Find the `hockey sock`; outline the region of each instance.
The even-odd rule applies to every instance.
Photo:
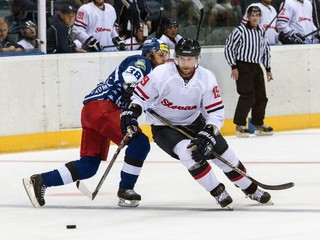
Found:
[[[130,157],[125,156],[124,163],[121,172],[121,180],[119,186],[120,188],[129,189],[133,189],[138,178],[142,169],[143,163],[143,161],[134,160],[129,158]]]

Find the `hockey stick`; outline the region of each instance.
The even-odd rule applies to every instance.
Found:
[[[162,5],[160,8],[159,18],[158,25],[156,33],[156,38],[160,39],[161,35],[160,36],[161,32],[161,27],[162,23],[163,11],[164,11],[163,2]]]
[[[200,11],[200,17],[197,30],[196,36],[196,40],[198,41],[200,30],[200,29],[204,15],[204,9],[202,3],[201,4],[200,0],[192,0],[195,5],[197,6]]]
[[[90,191],[82,181],[78,180],[76,183],[77,188],[85,195],[92,200],[95,198],[103,184],[111,169],[119,154],[122,149],[126,144],[127,140],[131,137],[132,137],[132,133],[131,129],[128,129],[128,131],[126,135],[125,135],[113,156],[109,163],[98,184],[93,192]]]
[[[133,43],[131,44],[121,44],[121,46],[127,46],[125,47],[130,46],[141,46],[141,44],[137,43]],[[110,48],[117,47],[120,45],[109,45],[107,46],[102,46],[102,49]]]
[[[314,34],[315,33],[320,31],[320,28],[317,29],[303,36],[305,38],[309,36]]]
[[[242,176],[247,178],[257,185],[264,189],[273,190],[282,190],[290,188],[294,186],[294,183],[292,182],[287,183],[278,185],[269,185],[261,183],[256,180],[248,175],[243,171],[229,162],[221,156],[213,151],[211,153],[218,159],[222,162],[228,166],[233,170]],[[166,119],[152,110],[153,109],[148,109],[147,111],[163,123],[173,129],[179,132],[188,138],[192,140],[194,139],[193,137],[181,129],[173,125]]]

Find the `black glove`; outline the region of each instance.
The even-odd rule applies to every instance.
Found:
[[[116,46],[117,44],[117,48],[119,51],[123,51],[127,49],[127,47],[125,41],[119,37],[116,37],[112,39],[113,42]]]
[[[127,133],[128,128],[130,128],[134,136],[138,131],[138,118],[141,114],[142,113],[142,109],[139,105],[135,104],[131,104],[128,109],[123,109],[120,116],[120,124],[121,130],[124,135]]]
[[[124,102],[125,102],[126,106],[128,106],[131,102],[131,96],[133,95],[134,87],[135,89],[135,84],[126,84],[124,87],[125,91],[122,97]]]
[[[215,157],[212,153],[213,148],[216,144],[215,135],[218,135],[218,130],[215,126],[211,125],[207,125],[204,130],[200,131],[195,139],[191,140],[191,144],[189,144],[188,148],[191,149],[192,153],[192,158],[197,162],[199,162],[203,160],[213,159]]]
[[[305,38],[299,33],[293,33],[291,37],[293,40],[294,44],[304,44]]]
[[[305,39],[301,34],[291,31],[287,33],[281,32],[279,34],[279,41],[283,44],[304,44]]]
[[[87,46],[90,51],[94,52],[98,52],[102,51],[102,46],[100,42],[92,36],[90,37],[85,41],[85,45]]]

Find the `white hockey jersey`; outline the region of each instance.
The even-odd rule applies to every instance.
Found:
[[[160,40],[161,40],[168,45],[170,51],[170,55],[167,57],[173,59],[174,57],[174,51],[176,44],[182,37],[181,35],[177,34],[177,36],[175,38],[175,42],[174,42],[167,36],[163,34],[160,38]]]
[[[180,75],[174,62],[171,62],[158,66],[138,84],[132,97],[132,102],[141,105],[144,111],[145,109],[150,108],[165,118],[174,125],[188,125],[194,122],[201,112],[206,119],[206,123],[216,125],[219,129],[222,127],[224,120],[224,106],[220,94],[216,79],[212,72],[204,68],[199,66],[192,77],[187,84]],[[163,123],[146,111],[147,122],[154,125],[163,125]]]
[[[279,14],[278,19],[276,25],[278,32],[282,31],[286,33],[292,31],[299,33],[304,36],[310,33],[316,29],[316,28],[313,22],[312,11],[312,6],[309,0],[304,0],[303,3],[297,0],[286,0],[284,6],[282,10]],[[318,41],[314,37],[314,35],[309,35],[311,36],[306,37],[305,43],[315,43]]]
[[[262,13],[261,19],[259,25],[262,30],[265,31],[266,36],[270,45],[274,45],[280,43],[278,39],[278,33],[276,30],[276,21],[275,17],[277,16],[277,12],[273,6],[269,5],[268,7],[263,4],[261,2],[257,3],[254,3],[248,6],[248,7],[245,14],[242,19],[242,23],[246,24],[248,21],[247,14],[246,14],[249,7],[254,6],[258,6],[261,10],[261,15]],[[273,18],[275,20],[272,22]]]
[[[114,8],[112,5],[105,3],[105,7],[104,11],[99,8],[92,2],[90,2],[81,6],[78,11],[74,25],[73,30],[74,37],[79,40],[83,44],[91,35],[100,42],[102,46],[107,46],[114,45],[112,38],[119,36],[115,29],[114,24],[116,20],[116,13]],[[106,48],[102,51],[115,51],[117,48]]]

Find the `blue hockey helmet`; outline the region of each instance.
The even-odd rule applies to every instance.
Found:
[[[157,51],[163,51],[167,53],[169,52],[169,48],[167,44],[166,44],[160,40],[156,38],[152,38],[145,40],[142,47],[142,54],[144,57],[148,53],[154,54]]]

